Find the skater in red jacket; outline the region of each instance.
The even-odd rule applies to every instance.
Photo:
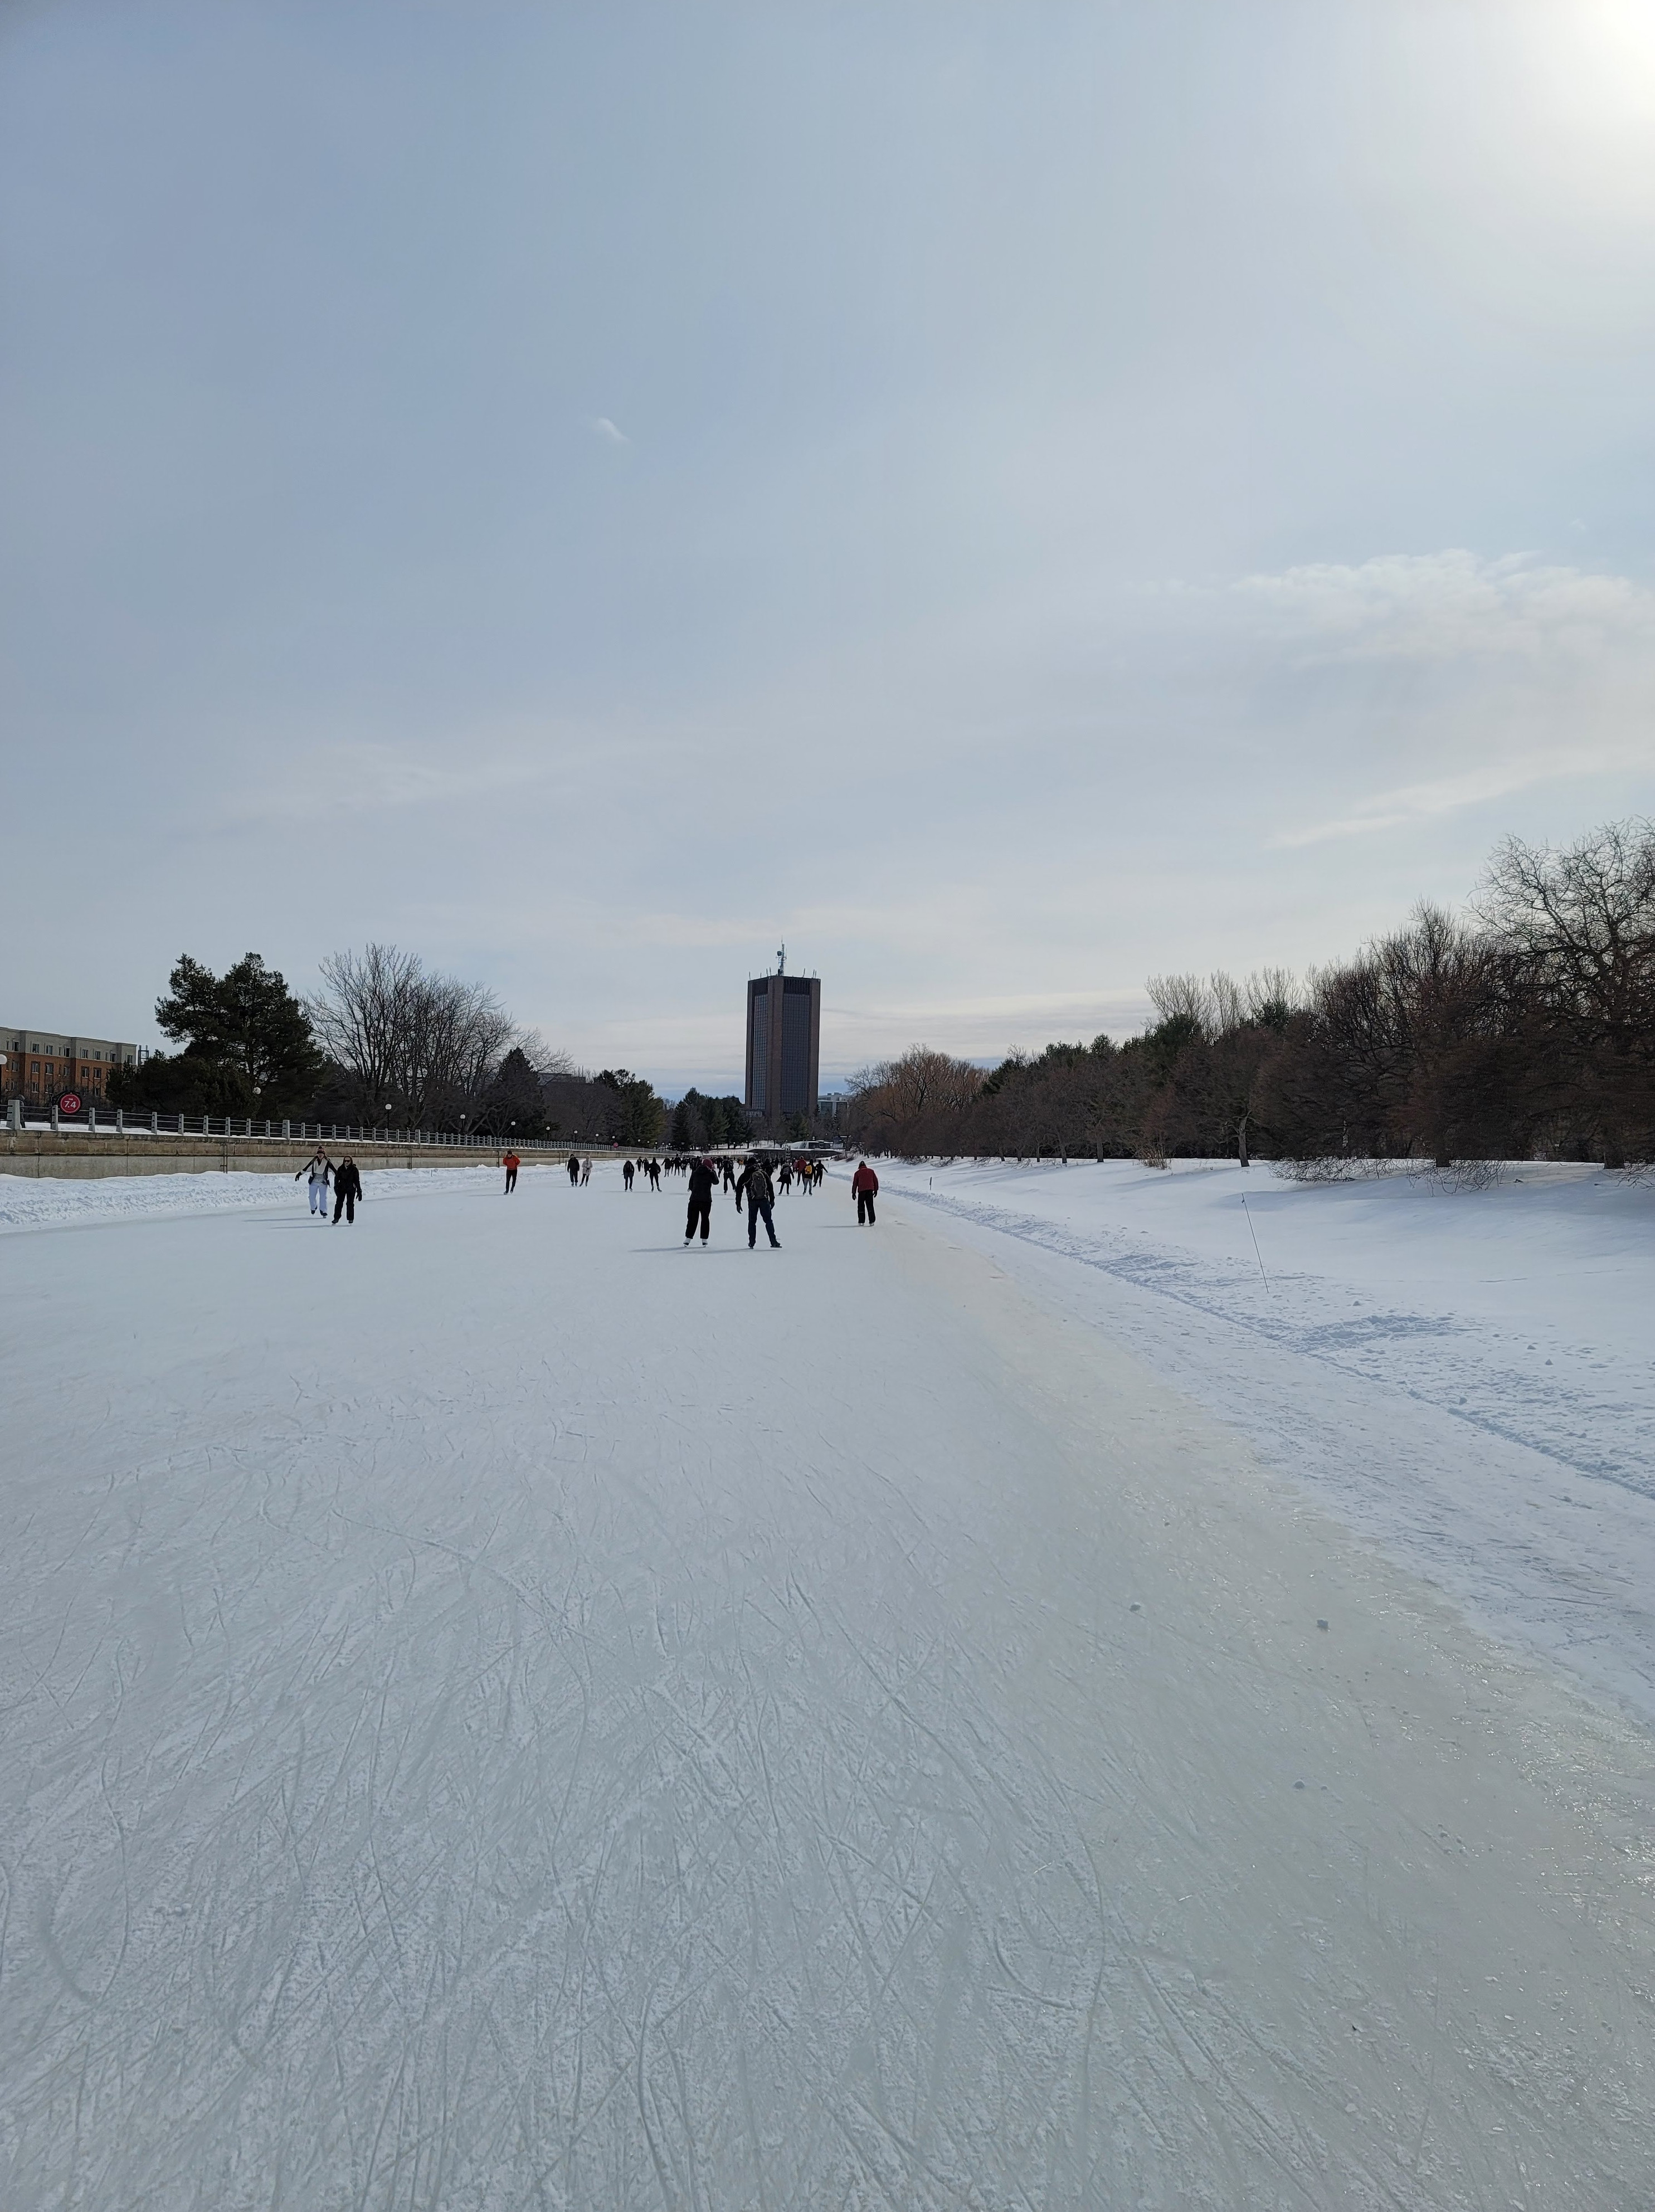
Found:
[[[875,1224],[874,1201],[879,1188],[878,1177],[864,1158],[860,1164],[852,1179],[851,1188],[856,1200],[858,1225]]]

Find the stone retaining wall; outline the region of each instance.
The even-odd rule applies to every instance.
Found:
[[[86,1132],[14,1131],[0,1128],[0,1174],[72,1178],[218,1172],[295,1173],[315,1150],[315,1140],[154,1134],[142,1130]],[[453,1168],[495,1164],[506,1147],[499,1144],[425,1146],[362,1140],[324,1142],[324,1149],[334,1162],[348,1149],[361,1169]],[[561,1149],[521,1152],[525,1165],[562,1164],[568,1153]],[[622,1157],[618,1148],[574,1145],[582,1158],[614,1159]]]

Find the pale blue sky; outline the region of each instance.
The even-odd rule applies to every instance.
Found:
[[[824,977],[824,1063],[837,1072],[918,1039],[976,1054],[1139,1023],[1149,971],[1326,959],[1429,896],[1463,898],[1500,834],[1562,836],[1655,803],[1655,7],[1516,3],[751,6],[11,3],[0,16],[0,705],[9,905],[0,1006],[10,1018],[149,1040],[149,1005],[181,949],[220,963],[256,947],[304,988],[326,951],[379,935],[496,986],[519,1016],[590,1064],[627,1061],[669,1085],[738,1079],[744,979],[777,945]]]

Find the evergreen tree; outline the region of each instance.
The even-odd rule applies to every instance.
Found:
[[[685,1154],[700,1149],[708,1141],[703,1098],[693,1086],[685,1093],[673,1109],[671,1123],[671,1146],[674,1153]]]
[[[479,1123],[502,1136],[508,1131],[518,1138],[538,1137],[545,1133],[545,1100],[541,1079],[521,1048],[514,1046],[503,1058],[485,1094]]]
[[[248,1103],[243,1110],[272,1117],[304,1110],[325,1066],[303,1006],[287,988],[283,977],[251,951],[222,976],[186,954],[181,957],[169,976],[170,994],[156,1003],[155,1018],[162,1033],[185,1045],[177,1060],[192,1063],[173,1078],[174,1087],[235,1089]],[[202,1063],[224,1069],[228,1075],[209,1078]]]
[[[652,1146],[659,1140],[666,1122],[666,1108],[648,1080],[623,1068],[600,1070],[596,1080],[613,1091],[620,1103],[616,1136],[621,1145],[636,1147]]]
[[[118,1067],[112,1072],[107,1093],[111,1103],[130,1112],[253,1116],[258,1101],[246,1073],[229,1062],[186,1051],[173,1055],[153,1054],[139,1066]]]

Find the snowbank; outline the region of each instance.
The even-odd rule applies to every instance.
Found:
[[[1655,1624],[1646,1597],[1655,1581],[1655,1188],[1590,1167],[1512,1164],[1491,1188],[1457,1191],[1421,1175],[1304,1186],[1229,1162],[1177,1162],[1168,1171],[1115,1163],[880,1167],[884,1194],[926,1206],[1030,1284],[1071,1301],[1247,1434],[1266,1455],[1475,1607],[1486,1621],[1566,1657],[1595,1682],[1655,1713]]]
[[[95,1180],[40,1178],[0,1174],[0,1235],[21,1231],[95,1225],[131,1218],[151,1219],[256,1208],[306,1211],[308,1202],[305,1184],[267,1173],[233,1172],[122,1176]],[[445,1189],[500,1185],[502,1170],[491,1165],[464,1168],[368,1170],[363,1173],[364,1204]]]

